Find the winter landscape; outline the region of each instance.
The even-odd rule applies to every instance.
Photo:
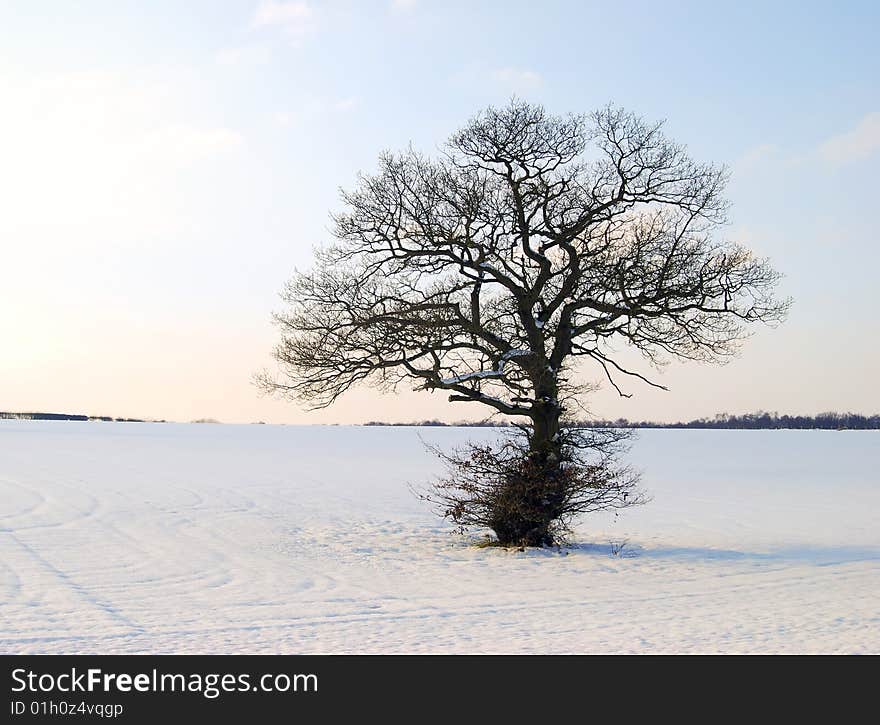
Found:
[[[880,154],[880,3],[432,2],[425,0],[263,0],[0,4],[0,523],[0,656],[164,654],[880,654],[880,347],[877,318],[880,241],[874,210]],[[398,658],[367,658],[349,682],[319,672],[332,701],[376,690],[358,675],[399,666],[407,674],[382,683],[382,707],[418,679],[444,688],[448,676],[479,686],[488,706],[511,705],[509,667],[482,659],[437,657],[450,670],[434,677]],[[541,663],[531,689],[582,698],[581,688],[556,686],[561,668],[593,682],[586,669]],[[600,678],[635,683],[596,658]]]
[[[409,491],[440,469],[420,440],[449,446],[469,438],[493,437],[492,429],[88,423],[2,420],[0,435],[0,653],[261,653],[880,652],[880,488],[877,480],[880,440],[876,431],[735,431],[641,430],[627,459],[645,472],[643,485],[653,497],[651,504],[583,520],[569,549],[481,549],[453,532]]]

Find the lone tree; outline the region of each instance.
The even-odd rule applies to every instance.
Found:
[[[621,395],[624,377],[663,387],[623,363],[613,346],[635,349],[652,365],[671,357],[716,362],[734,353],[748,323],[780,321],[788,304],[772,296],[779,274],[747,249],[713,236],[725,219],[725,169],[695,162],[655,124],[611,106],[588,115],[552,116],[541,107],[515,100],[505,107],[486,109],[450,138],[438,159],[411,150],[381,155],[377,173],[361,176],[355,190],[341,193],[345,211],[333,217],[335,243],[319,251],[313,270],[295,275],[282,293],[289,309],[275,317],[282,338],[274,353],[283,373],[280,379],[261,376],[262,388],[323,408],[360,382],[390,389],[412,380],[418,389],[449,391],[449,401],[481,404],[521,422],[526,444],[505,443],[499,448],[473,446],[468,453],[445,456],[458,469],[436,489],[447,515],[459,523],[491,526],[502,544],[552,544],[568,516],[638,502],[633,474],[613,466],[612,452],[620,437],[612,432],[577,434],[563,424],[567,404],[581,392],[570,378],[576,360],[592,360]]]

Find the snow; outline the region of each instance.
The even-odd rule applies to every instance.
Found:
[[[500,358],[497,368],[489,370],[474,371],[443,379],[441,379],[441,383],[448,385],[457,384],[471,380],[477,379],[496,378],[502,376],[506,363],[512,358],[530,355],[531,351],[527,349],[513,349],[504,353]]]
[[[500,366],[502,369],[475,371],[447,378],[441,379],[441,384],[451,385],[477,379],[496,378],[503,374],[503,361]]]
[[[880,490],[876,473],[880,443],[878,432],[643,430],[630,455],[655,499],[645,507],[586,519],[572,549],[518,552],[475,547],[453,534],[407,489],[439,471],[438,461],[423,449],[418,437],[443,445],[494,435],[486,429],[246,426],[0,421],[0,653],[609,652],[880,652]]]

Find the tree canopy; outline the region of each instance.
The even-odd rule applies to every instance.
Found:
[[[779,274],[745,247],[718,237],[726,220],[725,169],[691,160],[683,146],[665,138],[661,123],[650,123],[624,110],[608,106],[588,115],[553,116],[538,106],[515,100],[505,107],[486,109],[453,136],[434,159],[412,150],[382,154],[376,172],[361,175],[354,190],[342,192],[343,211],[334,216],[334,242],[319,251],[313,269],[295,274],[282,294],[288,308],[274,316],[282,337],[274,353],[284,376],[261,379],[264,387],[324,408],[358,382],[391,388],[410,380],[419,389],[448,391],[450,401],[479,402],[505,414],[534,417],[547,407],[560,414],[559,392],[577,388],[565,374],[574,358],[590,360],[622,395],[621,376],[631,376],[657,386],[644,372],[625,367],[615,353],[615,343],[637,350],[651,364],[670,358],[717,361],[734,353],[749,323],[780,321],[789,303],[773,296]]]

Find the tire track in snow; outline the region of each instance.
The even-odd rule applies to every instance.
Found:
[[[593,622],[592,638],[603,651],[631,651],[636,649],[701,651],[705,652],[754,650],[756,643],[768,651],[786,650],[769,635],[786,629],[792,624],[775,616],[774,604],[785,602],[784,595],[766,603],[760,619],[752,619],[745,612],[741,621],[713,621],[702,609],[726,606],[725,592],[720,591],[691,599],[691,606],[684,611],[678,605],[662,610],[653,609],[629,611],[624,619],[615,611],[622,601],[582,602],[567,600],[512,605],[453,608],[440,612],[421,609],[409,612],[331,617],[306,617],[285,623],[193,629],[183,628],[150,632],[146,638],[128,633],[93,637],[38,637],[17,639],[16,644],[52,645],[81,644],[84,652],[99,644],[93,651],[104,651],[115,644],[120,652],[229,651],[257,652],[302,651],[303,640],[321,644],[306,651],[327,652],[361,651],[380,648],[390,651],[431,651],[430,637],[441,630],[446,640],[455,633],[468,633],[466,641],[480,643],[480,632],[486,627],[512,630],[503,647],[469,647],[469,651],[515,651],[536,648],[530,641],[546,637],[555,644],[549,647],[552,651],[575,651],[581,646],[569,637],[583,622]],[[796,627],[800,641],[787,648],[815,651],[834,651],[827,643],[829,635],[828,602],[805,618],[798,612]],[[523,614],[540,614],[544,618],[528,619],[528,625],[538,625],[527,631],[522,630]],[[876,637],[863,640],[861,650],[869,651],[878,645]],[[860,629],[865,620],[856,617],[848,629]],[[686,643],[679,633],[698,636]],[[849,625],[845,619],[833,620],[841,628]],[[557,623],[557,628],[548,632],[546,625]],[[601,608],[599,604],[613,605],[613,609]],[[597,614],[606,618],[596,623]],[[289,638],[298,634],[296,643]],[[717,642],[712,637],[723,634]]]
[[[112,621],[128,628],[137,634],[145,634],[146,630],[141,626],[131,620],[110,604],[99,599],[85,587],[78,583],[69,575],[56,567],[33,548],[13,533],[9,532],[10,539],[15,543],[33,559],[56,580],[69,589],[88,604],[106,614]]]

